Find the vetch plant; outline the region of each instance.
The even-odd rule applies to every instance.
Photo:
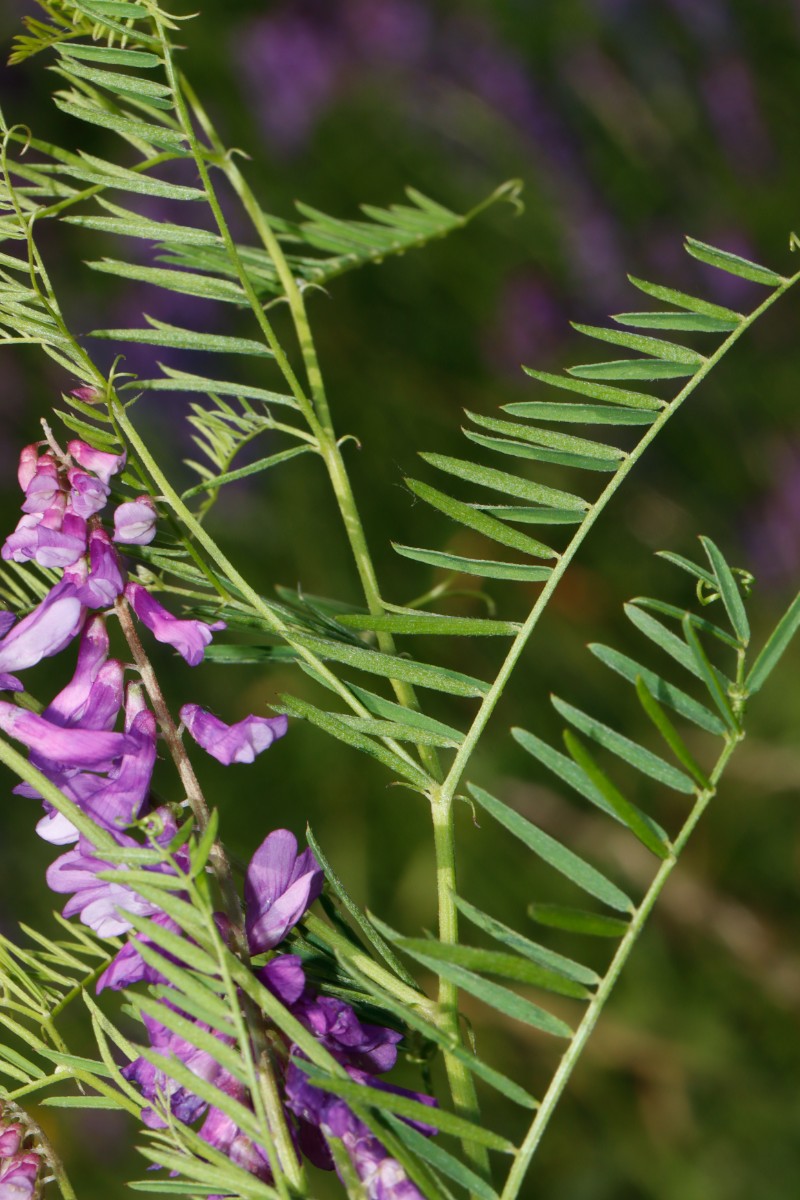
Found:
[[[747,699],[761,688],[800,624],[799,597],[761,648],[751,650],[747,600],[753,580],[704,537],[701,562],[664,554],[697,591],[692,607],[639,596],[625,612],[651,646],[643,663],[602,644],[591,651],[634,691],[655,732],[654,750],[556,696],[552,702],[568,727],[558,749],[526,727],[511,732],[530,757],[650,851],[652,881],[638,896],[470,777],[475,750],[552,596],[594,525],[662,429],[737,341],[797,280],[689,238],[694,258],[765,288],[761,304],[744,314],[655,283],[631,281],[657,308],[617,315],[612,326],[577,328],[622,356],[551,375],[531,370],[546,398],[507,405],[504,417],[470,413],[465,435],[479,456],[422,455],[456,490],[408,478],[412,495],[485,541],[484,557],[397,543],[423,593],[415,605],[389,604],[380,588],[326,389],[307,304],[315,285],[460,229],[488,205],[517,194],[508,184],[463,218],[410,189],[407,202],[342,221],[300,204],[298,221],[268,215],[178,63],[179,20],[150,0],[40,0],[43,18],[27,20],[12,57],[51,56],[59,83],[54,102],[68,116],[108,132],[111,157],[58,148],[37,131],[3,122],[0,279],[0,340],[37,345],[63,372],[63,394],[40,438],[20,450],[21,517],[2,545],[0,759],[17,775],[20,803],[38,802],[36,832],[57,848],[45,884],[64,901],[56,926],[0,941],[4,1033],[0,1053],[0,1200],[50,1193],[75,1198],[60,1148],[42,1131],[39,1106],[118,1109],[140,1128],[149,1171],[131,1186],[160,1195],[290,1198],[315,1194],[310,1166],[333,1172],[353,1200],[515,1199],[555,1106],[672,870],[745,734]],[[265,816],[248,864],[230,857],[214,801],[194,769],[192,742],[233,771],[271,749],[301,719],[340,743],[340,754],[367,754],[430,806],[439,930],[398,930],[358,907],[310,830],[306,847]],[[364,601],[358,607],[282,589],[276,600],[261,594],[208,531],[206,520],[223,486],[285,465],[300,455],[314,455],[340,513]],[[63,314],[37,234],[49,220],[147,243],[154,258],[104,258],[87,265],[104,273],[232,307],[236,334],[145,319],[137,328],[94,330],[93,338],[231,358],[242,382],[164,365],[152,379],[100,368]],[[172,648],[187,666],[293,664],[315,683],[317,702],[287,693],[273,712],[232,721],[193,702],[172,713],[150,657],[154,640]],[[541,890],[560,875],[558,903],[536,902],[513,929],[463,895],[458,882],[454,817],[457,800],[523,844]],[[534,1096],[529,1077],[509,1078],[482,1054],[481,1027],[461,1020],[461,995],[552,1038],[558,1053],[549,1086]],[[180,494],[137,427],[136,402],[146,391],[189,396],[198,481]],[[523,622],[429,611],[465,577],[539,588]],[[405,637],[504,638],[507,649],[490,681],[408,654]],[[615,758],[662,791],[677,794],[668,829],[615,780]],[[48,657],[75,659],[69,683],[50,701],[29,693],[26,673]],[[530,1117],[518,1141],[481,1119],[481,1093],[494,1091]],[[613,947],[602,971],[547,944],[552,928]],[[62,1014],[82,1004],[95,1055],[78,1054],[64,1042]],[[226,181],[252,226],[253,244],[236,242],[218,196]],[[472,706],[463,729],[430,714],[429,692],[461,698]],[[158,755],[170,760],[182,800],[163,800],[152,785]],[[266,432],[286,446],[241,465],[240,452]],[[417,1068],[418,1086],[402,1087],[390,1075],[400,1055]],[[289,311],[294,337],[279,339],[272,315],[277,301]],[[160,201],[158,219],[139,210],[142,197]],[[606,426],[602,439],[569,431]],[[429,568],[446,572],[432,587]]]

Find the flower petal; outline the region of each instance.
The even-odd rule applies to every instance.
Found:
[[[284,736],[288,727],[288,719],[284,716],[267,718],[251,715],[232,725],[228,725],[197,704],[186,704],[180,710],[181,719],[192,738],[205,750],[223,764],[250,763],[278,738]]]
[[[202,660],[205,649],[212,639],[212,632],[226,628],[225,622],[220,621],[210,624],[194,619],[180,619],[169,613],[141,584],[129,583],[125,589],[125,595],[138,617],[151,631],[158,641],[173,645],[189,665],[195,666]]]
[[[119,505],[114,512],[114,541],[125,544],[147,545],[154,539],[157,516],[155,504],[149,496],[143,495],[134,500]]]

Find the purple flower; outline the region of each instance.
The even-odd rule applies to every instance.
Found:
[[[244,890],[246,907],[246,930],[251,953],[258,954],[277,945],[297,922],[322,891],[323,873],[310,849],[297,856],[297,840],[289,830],[278,829],[268,836],[253,856],[247,871]]]
[[[20,1155],[15,1155],[0,1165],[0,1200],[31,1200],[36,1191],[37,1179],[42,1162],[36,1154],[29,1153]]]
[[[39,457],[35,465],[33,474],[24,489],[26,498],[22,506],[23,513],[30,514],[43,514],[53,505],[57,503],[63,491],[56,462],[52,455],[46,453]]]
[[[77,848],[61,856],[49,867],[46,875],[48,886],[54,891],[61,893],[73,893],[62,911],[65,918],[79,914],[81,922],[93,929],[100,937],[114,937],[126,932],[132,927],[119,910],[149,917],[159,912],[158,907],[123,885],[97,878],[98,873],[112,871],[111,864],[96,857],[94,847],[87,838],[81,837]],[[176,834],[175,822],[166,810],[158,810],[153,815],[163,818],[164,828],[156,841],[166,846]],[[138,843],[127,835],[116,833],[115,838],[121,846],[138,847]],[[188,860],[185,850],[176,855],[182,868]],[[160,873],[168,873],[171,869],[167,863],[154,869]]]
[[[80,632],[87,612],[80,601],[72,584],[62,580],[31,613],[14,626],[0,642],[0,671],[18,671],[34,665],[44,658],[57,654]]]
[[[286,1091],[288,1107],[301,1122],[301,1139],[304,1147],[318,1166],[331,1168],[332,1158],[326,1163],[318,1145],[308,1136],[314,1128],[318,1129],[327,1141],[338,1139],[344,1145],[360,1179],[366,1186],[368,1200],[421,1200],[421,1194],[411,1182],[398,1162],[393,1159],[342,1099],[313,1086],[295,1062],[290,1062],[286,1075]],[[436,1103],[431,1097],[386,1085],[362,1072],[350,1070],[350,1074],[357,1082],[411,1098],[434,1107]],[[428,1135],[436,1132],[433,1127],[417,1122],[408,1122]]]
[[[90,608],[110,608],[124,589],[124,581],[119,556],[108,535],[101,527],[92,531],[89,538],[89,552],[90,568],[87,580],[78,586],[78,593],[83,603]]]
[[[82,386],[70,390],[70,395],[86,403],[92,404],[98,402],[102,397],[101,392],[94,386]]]
[[[17,477],[22,491],[26,492],[35,475],[39,461],[39,443],[34,443],[24,447],[20,453]]]
[[[16,676],[6,673],[0,673],[0,691],[23,692],[25,689],[23,684]]]
[[[365,1186],[369,1200],[422,1200],[422,1194],[406,1174],[399,1162],[391,1157],[375,1136],[360,1122],[355,1122],[356,1128],[348,1130],[341,1136],[359,1178]]]
[[[139,945],[154,946],[152,940],[144,934],[139,933],[130,937],[127,943],[117,954],[97,981],[96,990],[98,994],[107,987],[117,991],[126,988],[143,981],[149,984],[168,984],[166,978],[155,968],[146,963],[139,951]],[[163,913],[156,913],[152,918],[153,922],[174,933],[182,933],[176,923]],[[159,952],[172,961],[176,961],[161,948]]]
[[[100,512],[105,507],[110,491],[108,485],[94,475],[89,474],[76,468],[70,468],[67,473],[68,480],[70,485],[69,504],[72,511],[85,519]]]
[[[107,486],[110,482],[111,475],[116,474],[124,468],[126,461],[126,454],[115,455],[111,453],[97,450],[81,440],[74,440],[69,442],[67,448],[68,452],[79,466],[95,474]]]
[[[188,1123],[195,1121],[207,1109],[207,1102],[201,1099],[184,1086],[171,1079],[164,1071],[140,1056],[121,1071],[125,1078],[137,1084],[145,1098],[150,1101],[160,1098],[168,1099],[171,1113],[179,1120]],[[210,1053],[198,1049],[149,1015],[142,1014],[153,1049],[164,1056],[178,1058],[193,1074],[220,1087],[233,1081]],[[149,1106],[142,1112],[142,1119],[151,1128],[165,1128],[167,1123]],[[211,1033],[208,1025],[198,1022],[198,1028]],[[232,1044],[233,1039],[221,1038],[227,1044]]]
[[[187,704],[180,709],[180,717],[192,738],[205,750],[223,764],[242,763],[252,763],[255,757],[269,747],[276,739],[285,735],[288,727],[288,720],[286,715],[268,719],[251,714],[236,724],[228,725],[197,704]]]
[[[14,624],[16,620],[16,615],[8,610],[0,610],[0,637],[3,637],[7,634]]]
[[[0,671],[18,671],[34,665],[44,658],[57,654],[80,632],[87,612],[77,596],[74,586],[68,581],[62,581],[54,587],[37,607],[10,630],[0,642]]]
[[[81,922],[91,928],[101,937],[114,937],[129,931],[132,927],[118,909],[141,916],[150,916],[159,910],[156,906],[122,885],[96,879],[97,873],[111,870],[111,864],[95,857],[90,843],[82,837],[77,848],[61,856],[48,868],[46,876],[48,885],[53,891],[60,893],[73,893],[63,909],[64,917],[79,915]],[[131,846],[136,844],[129,839]]]
[[[157,518],[156,506],[149,496],[143,495],[132,501],[126,502],[118,506],[114,513],[114,541],[125,544],[147,545],[153,540]]]
[[[75,672],[72,679],[43,712],[43,717],[53,723],[65,726],[80,722],[100,670],[107,660],[110,646],[105,620],[100,616],[94,616],[85,626],[82,633]]]
[[[8,702],[0,701],[0,728],[48,760],[79,768],[102,768],[110,766],[113,760],[135,749],[135,742],[127,735],[99,730],[71,728],[65,729],[46,720],[42,716],[20,708]]]
[[[134,719],[130,727],[128,736],[135,742],[135,750],[122,756],[118,767],[111,772],[107,783],[95,793],[84,806],[88,814],[99,824],[112,830],[128,826],[139,816],[149,795],[152,776],[156,758],[156,724],[154,714],[147,709],[143,709]]]
[[[131,824],[142,812],[149,796],[151,779],[156,757],[156,725],[154,716],[145,705],[141,685],[131,684],[128,689],[125,732],[133,748],[112,764],[105,778],[98,774],[67,769],[46,760],[32,760],[65,794],[102,827],[114,832]],[[78,840],[78,831],[67,818],[52,808],[37,824],[37,833],[44,839],[54,844],[63,845]],[[104,717],[102,689],[104,672],[113,667],[122,668],[112,659],[100,669],[92,693],[101,692],[97,702],[87,705],[83,720],[85,728],[90,728],[89,722],[95,717],[99,722]],[[36,790],[23,783],[13,790],[19,794],[37,796]],[[116,701],[107,707],[115,716],[120,704]]]
[[[189,665],[194,666],[202,661],[205,648],[212,641],[212,632],[226,628],[225,622],[218,621],[210,625],[196,619],[180,619],[171,614],[140,584],[129,583],[125,589],[125,595],[137,616],[151,631],[157,640],[174,646]]]
[[[266,987],[287,1007],[293,1007],[304,992],[306,981],[301,959],[298,955],[280,954],[268,962],[257,972],[257,976]]]
[[[225,1155],[235,1164],[265,1182],[272,1182],[272,1175],[267,1154],[263,1147],[253,1142],[232,1119],[216,1108],[211,1107],[204,1123],[198,1134],[205,1142]],[[217,1085],[241,1101],[245,1101],[244,1088],[229,1077],[227,1085],[217,1080]]]
[[[83,518],[65,510],[65,501],[62,493],[55,503],[42,514],[27,514],[21,518],[15,531],[6,539],[1,552],[4,559],[20,562],[34,560],[42,566],[52,568],[64,568],[74,565],[86,551],[86,524]]]
[[[292,1007],[292,1011],[304,1025],[343,1065],[373,1072],[386,1072],[394,1066],[397,1058],[397,1045],[402,1039],[402,1034],[389,1028],[361,1023],[352,1008],[342,1000],[326,996],[305,997]]]
[[[70,728],[79,726],[83,729],[109,731],[113,729],[118,714],[122,706],[124,668],[122,663],[114,659],[109,659],[99,670],[90,690],[80,715],[69,722]]]

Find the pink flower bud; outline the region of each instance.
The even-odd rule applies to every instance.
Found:
[[[100,451],[80,440],[73,440],[67,445],[68,452],[77,463],[86,470],[92,472],[100,478],[104,484],[108,485],[112,475],[116,474],[124,468],[126,461],[126,454],[115,455],[109,452]]]
[[[21,490],[25,493],[36,472],[36,470],[39,459],[39,453],[38,444],[34,443],[24,447],[20,454],[18,470],[18,479]]]

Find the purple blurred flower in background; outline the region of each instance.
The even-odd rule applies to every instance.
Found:
[[[369,0],[350,0],[340,6],[341,21],[355,51],[362,55],[365,65],[395,66],[407,68],[420,65],[429,49],[432,35],[432,15],[428,7],[417,0],[384,0],[378,5]]]
[[[539,356],[553,354],[568,329],[561,306],[544,280],[532,272],[511,277],[502,287],[494,320],[484,338],[486,359],[498,370],[517,378],[521,364],[533,362]]]
[[[796,441],[774,447],[765,455],[771,469],[769,473],[772,483],[759,505],[746,516],[744,540],[749,560],[758,579],[774,587],[780,587],[796,578],[800,569],[800,442]]]
[[[711,61],[701,85],[716,135],[724,149],[732,168],[738,173],[762,175],[772,159],[772,150],[767,132],[762,120],[753,77],[746,59],[739,52],[719,55]]]
[[[342,52],[335,29],[326,28],[307,17],[301,8],[291,10],[284,8],[265,17],[254,18],[236,29],[234,50],[250,96],[255,103],[261,125],[275,148],[291,152],[303,145],[314,125],[336,94],[340,75]]]

